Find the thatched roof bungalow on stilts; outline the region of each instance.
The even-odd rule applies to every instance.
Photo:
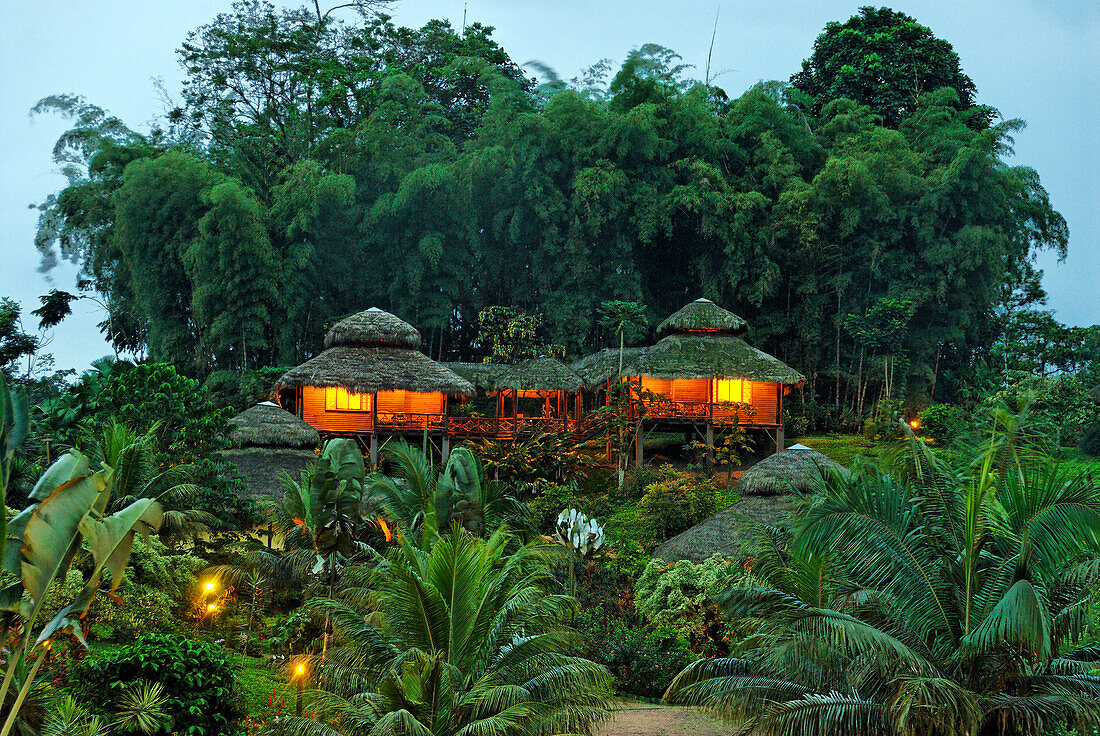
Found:
[[[585,379],[589,390],[621,380],[637,380],[644,395],[651,394],[657,399],[643,399],[643,407],[636,417],[636,463],[643,462],[642,449],[645,433],[660,429],[692,428],[704,437],[707,445],[714,445],[714,430],[734,423],[766,433],[778,450],[784,445],[782,399],[791,386],[803,383],[804,376],[778,359],[748,344],[742,336],[749,326],[745,320],[706,299],[699,299],[685,306],[660,324],[657,330],[660,340],[652,346],[633,350],[624,356],[620,371],[618,350],[605,350],[577,361],[572,368]]]
[[[427,436],[443,440],[440,449],[445,456],[448,450],[447,397],[475,395],[474,385],[450,369],[420,352],[421,336],[415,328],[394,315],[377,308],[372,308],[346,318],[331,328],[325,338],[323,353],[285,373],[276,384],[281,397],[287,394],[303,420],[326,436],[352,436],[369,441],[372,467],[377,463],[379,437]]]

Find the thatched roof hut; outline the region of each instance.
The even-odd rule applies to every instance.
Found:
[[[466,396],[475,394],[474,385],[448,368],[419,352],[420,334],[415,328],[391,314],[375,308],[347,317],[332,328],[325,338],[326,349],[316,357],[290,370],[279,379],[278,388],[322,387],[340,387],[357,394],[365,394],[396,390]]]
[[[742,496],[787,494],[792,492],[807,493],[813,492],[826,474],[834,470],[844,473],[848,472],[846,468],[819,452],[802,444],[797,444],[771,455],[752,466],[741,475],[737,483],[737,489]]]
[[[690,332],[695,333],[701,332],[734,335],[742,334],[747,330],[748,324],[744,319],[722,308],[705,298],[701,298],[685,306],[669,317],[658,326],[657,333],[661,335]]]
[[[320,443],[319,433],[312,427],[294,415],[270,401],[264,401],[240,413],[229,420],[228,438],[235,447],[301,448],[314,448]]]
[[[319,434],[314,428],[272,402],[263,402],[230,419],[229,439],[236,447],[222,452],[223,456],[236,467],[246,485],[245,497],[255,499],[266,497],[281,497],[283,489],[280,477],[284,472],[297,479],[304,469],[316,461],[317,456],[313,450],[320,442]]]
[[[504,364],[479,362],[475,363],[463,362],[444,362],[443,365],[472,384],[478,391],[489,391],[495,389],[495,379],[497,374],[510,367]]]
[[[623,349],[623,372],[619,373],[619,349],[607,348],[583,357],[576,361],[569,367],[580,376],[586,389],[603,383],[608,380],[616,380],[622,376],[631,375],[627,369],[635,359],[639,357],[645,349],[639,347]]]
[[[798,384],[805,380],[804,376],[778,359],[750,345],[740,338],[725,334],[670,334],[640,353],[623,371],[623,375],[644,375],[665,380],[690,379],[728,379],[737,378],[755,381],[785,384]]]
[[[581,391],[585,383],[574,370],[553,358],[543,357],[531,359],[515,365],[506,366],[503,370],[496,374],[494,380],[494,389],[510,389],[522,391],[563,391],[569,393]]]
[[[757,523],[784,529],[789,527],[791,516],[802,500],[797,494],[744,497],[739,501],[660,545],[654,552],[654,557],[670,562],[685,560],[700,563],[717,553],[738,560],[744,553],[743,546],[748,539],[746,517]]]

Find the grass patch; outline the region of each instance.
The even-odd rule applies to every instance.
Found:
[[[889,443],[879,444],[858,435],[833,435],[802,436],[790,444],[801,443],[823,454],[847,468],[851,468],[859,457],[863,457],[879,468],[885,470],[886,456],[891,446]]]
[[[238,686],[244,699],[247,714],[257,717],[265,717],[275,714],[278,709],[278,703],[273,707],[271,702],[286,698],[283,710],[292,710],[294,706],[295,689],[289,684],[286,674],[271,666],[261,658],[245,657],[238,676]],[[238,663],[240,663],[240,657],[236,656]]]

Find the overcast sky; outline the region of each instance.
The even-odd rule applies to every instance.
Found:
[[[25,314],[38,306],[37,297],[52,288],[73,289],[74,268],[64,265],[42,275],[33,242],[37,212],[27,208],[63,185],[49,154],[66,122],[55,118],[29,118],[28,111],[39,98],[56,93],[77,93],[123,119],[129,126],[144,130],[164,107],[152,79],[159,77],[174,94],[182,77],[175,52],[186,33],[229,7],[229,0],[112,0],[98,3],[0,0],[0,140],[5,141],[0,159],[0,294],[22,302]],[[955,46],[965,71],[976,82],[979,100],[1029,124],[1016,141],[1016,162],[1036,168],[1056,207],[1070,223],[1070,255],[1064,264],[1042,257],[1050,306],[1061,321],[1082,326],[1100,322],[1100,125],[1100,3],[1095,0],[902,0],[888,5],[911,15]],[[567,79],[602,57],[620,62],[631,49],[649,41],[669,47],[702,70],[716,10],[719,18],[712,68],[724,72],[716,82],[733,98],[759,80],[787,79],[811,51],[813,40],[828,21],[848,19],[860,4],[822,0],[467,0],[467,19],[496,27],[495,37],[517,62],[540,61]],[[110,352],[94,325],[104,317],[91,302],[81,302],[75,314],[53,332],[50,348],[60,367],[86,368],[91,360]],[[398,23],[414,27],[439,16],[462,24],[462,0],[401,0],[392,11]]]

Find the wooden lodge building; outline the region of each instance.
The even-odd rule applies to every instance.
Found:
[[[767,435],[776,447],[783,447],[782,406],[785,393],[805,378],[777,359],[747,344],[742,338],[747,322],[703,298],[679,310],[658,327],[659,342],[651,346],[624,350],[621,371],[619,350],[606,349],[567,366],[551,358],[536,358],[514,366],[477,363],[438,363],[419,351],[421,336],[413,326],[375,307],[342,320],[327,333],[322,353],[282,375],[275,388],[280,402],[324,436],[355,436],[370,448],[372,465],[377,462],[379,442],[393,437],[427,438],[446,456],[451,440],[485,436],[505,440],[536,432],[580,432],[585,426],[584,408],[606,403],[612,382],[631,380],[642,388],[642,401],[631,409],[637,437],[636,461],[641,464],[643,439],[654,430],[697,433],[713,445],[714,436],[733,423]],[[480,414],[457,410],[475,400],[486,409]]]

